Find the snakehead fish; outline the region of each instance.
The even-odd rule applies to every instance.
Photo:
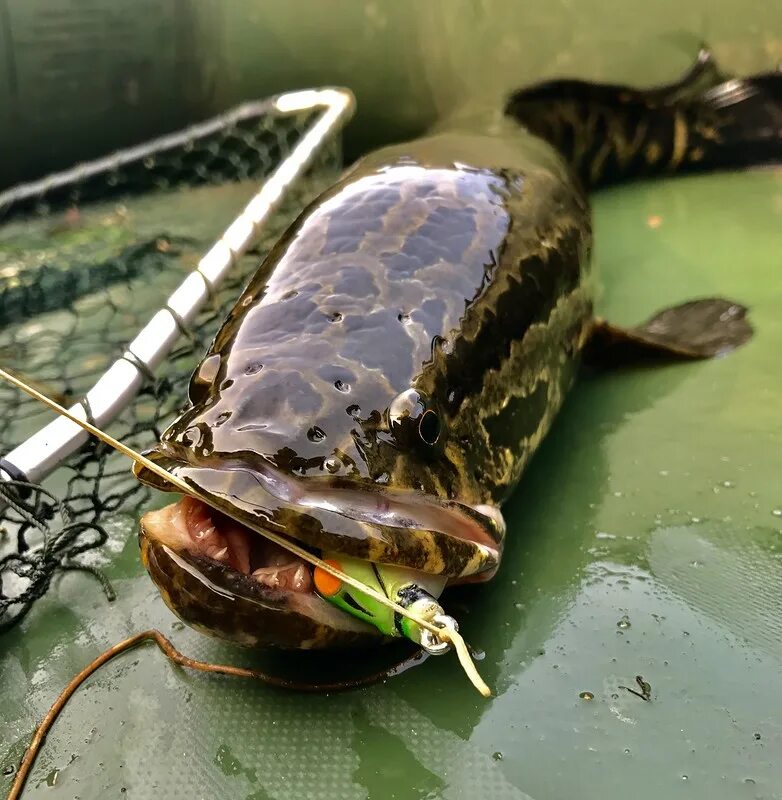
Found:
[[[639,328],[621,329],[595,317],[590,269],[591,231],[587,189],[632,177],[771,162],[782,153],[782,74],[768,74],[740,80],[724,77],[705,50],[680,82],[649,90],[562,80],[522,89],[482,131],[443,126],[425,137],[370,153],[305,210],[270,252],[243,292],[190,380],[188,405],[149,454],[155,462],[192,484],[226,511],[224,516],[192,497],[144,515],[140,537],[143,561],[166,602],[184,621],[204,631],[247,645],[311,648],[372,644],[394,635],[422,638],[408,624],[241,525],[245,520],[295,540],[402,603],[440,614],[437,597],[449,584],[490,580],[500,564],[505,528],[499,508],[510,495],[554,419],[583,359],[698,358],[723,354],[752,335],[743,306],[723,299],[701,299],[662,311]],[[141,466],[137,477],[164,490],[172,488]]]

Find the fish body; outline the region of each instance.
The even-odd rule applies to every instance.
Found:
[[[695,357],[728,350],[748,337],[740,306],[709,300],[669,311],[631,332],[607,327],[594,318],[590,212],[585,188],[653,154],[659,169],[708,160],[709,153],[691,131],[724,130],[726,118],[692,112],[682,141],[681,97],[702,103],[703,87],[723,79],[705,65],[683,86],[669,87],[670,102],[643,94],[634,106],[616,86],[610,100],[592,87],[564,87],[559,105],[540,87],[512,97],[505,117],[487,132],[448,130],[372,153],[308,207],[271,251],[238,300],[191,380],[188,406],[149,455],[162,466],[195,485],[227,512],[225,518],[191,499],[144,516],[141,539],[143,560],[169,605],[190,625],[245,644],[308,648],[363,644],[380,639],[378,630],[334,608],[315,592],[309,568],[240,525],[244,519],[291,538],[313,550],[442,577],[444,584],[488,580],[500,565],[505,529],[500,509],[549,429],[577,373],[585,348],[601,334],[607,342]],[[613,133],[603,124],[606,142],[597,146],[601,119],[612,119]],[[150,484],[168,488],[142,468],[136,474]]]

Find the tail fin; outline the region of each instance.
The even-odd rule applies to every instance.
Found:
[[[695,63],[678,82],[642,91],[621,85],[596,84],[574,80],[555,80],[515,92],[508,101],[505,113],[557,148],[589,187],[619,182],[629,178],[679,172],[782,162],[782,71],[733,80],[719,71],[709,50],[702,49]]]

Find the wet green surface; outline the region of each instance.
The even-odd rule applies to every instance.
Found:
[[[596,198],[596,239],[605,314],[622,323],[642,319],[660,306],[695,296],[722,294],[750,305],[757,337],[742,351],[714,362],[629,371],[581,380],[507,510],[509,545],[501,572],[489,586],[459,591],[448,604],[473,644],[487,651],[479,667],[497,695],[485,702],[469,687],[453,658],[433,659],[386,684],[344,695],[306,697],[235,680],[183,673],[150,648],[137,650],[100,672],[72,701],[45,745],[24,797],[346,798],[532,798],[536,799],[782,798],[782,720],[777,707],[782,691],[782,444],[780,351],[782,332],[779,232],[782,221],[782,173],[754,172],[656,182],[607,192]],[[16,764],[33,727],[64,683],[107,645],[142,628],[157,625],[193,657],[261,664],[251,656],[180,629],[138,564],[134,519],[119,516],[110,521],[111,542],[102,557],[119,597],[108,606],[92,579],[73,573],[59,580],[18,629],[0,639],[0,682],[4,715],[0,767]],[[652,684],[651,703],[627,692],[637,674]]]

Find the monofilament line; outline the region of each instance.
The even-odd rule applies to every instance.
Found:
[[[477,690],[485,697],[491,697],[491,692],[477,671],[462,637],[455,629],[440,627],[424,619],[352,577],[282,536],[253,523],[242,520],[235,520],[307,562],[316,566],[396,612],[428,630],[441,640],[453,645],[463,669]],[[79,418],[62,406],[16,376],[0,368],[0,378],[14,386],[90,433],[98,439],[155,474],[183,494],[194,497],[210,507],[226,515],[225,509],[221,508],[209,497],[193,486],[87,421]]]

